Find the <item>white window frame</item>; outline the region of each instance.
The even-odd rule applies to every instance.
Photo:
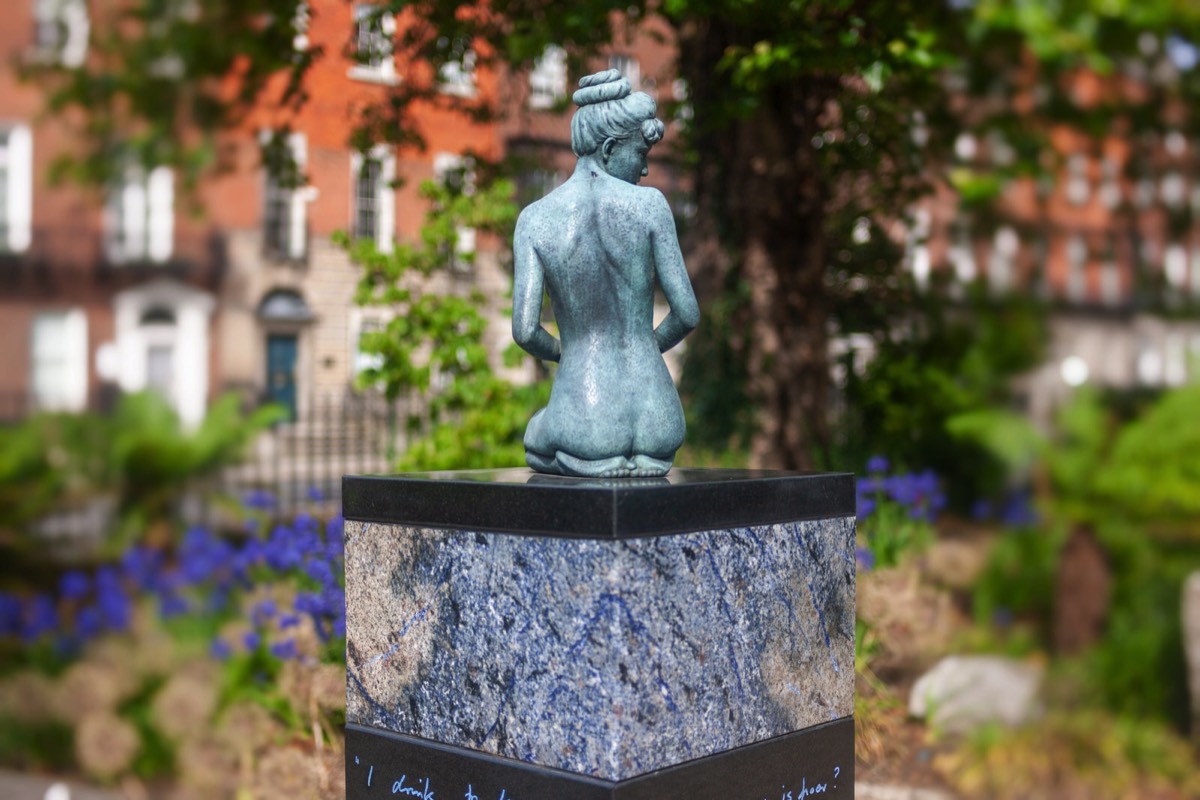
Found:
[[[451,274],[460,277],[470,277],[474,271],[474,257],[476,250],[477,233],[475,228],[470,226],[458,226],[456,233],[456,246],[450,265]],[[433,161],[434,176],[436,181],[444,184],[448,174],[456,170],[463,170],[464,193],[468,195],[474,193],[475,174],[467,160],[461,155],[449,152],[440,152],[435,154]]]
[[[168,166],[158,166],[147,172],[139,166],[130,166],[125,170],[120,182],[111,187],[104,211],[105,251],[109,261],[114,264],[142,262],[164,263],[170,260],[174,246],[174,174]]]
[[[309,0],[302,0],[296,7],[291,23],[293,34],[293,49],[299,53],[307,52],[310,45],[309,33],[311,22],[311,6]]]
[[[1006,294],[1013,288],[1015,281],[1015,265],[1020,246],[1020,239],[1015,229],[1008,225],[1003,225],[996,230],[993,236],[993,244],[991,257],[988,266],[987,280],[991,291],[996,294]]]
[[[440,65],[438,72],[438,89],[440,93],[467,98],[474,97],[477,93],[476,68],[477,54],[470,46],[463,46],[461,58],[453,58]],[[452,56],[457,48],[452,47],[455,43],[444,37],[438,41],[439,47],[449,50]]]
[[[86,407],[88,390],[88,361],[87,320],[85,312],[78,307],[64,310],[39,312],[34,315],[30,331],[30,391],[35,407],[45,411],[81,411]]]
[[[3,208],[0,214],[0,252],[22,253],[28,249],[32,241],[33,141],[31,128],[23,123],[9,126],[0,126],[0,191],[3,195]]]
[[[609,68],[618,70],[629,82],[633,91],[640,91],[642,83],[642,75],[639,61],[634,55],[621,53],[609,55]]]
[[[1087,300],[1088,289],[1087,270],[1089,259],[1089,250],[1087,240],[1080,234],[1071,234],[1066,241],[1066,253],[1068,270],[1065,289],[1067,298],[1072,302],[1081,303]]]
[[[358,184],[359,176],[367,159],[380,162],[380,173],[375,196],[376,220],[375,243],[378,250],[384,253],[392,253],[395,234],[395,201],[396,159],[393,151],[385,145],[376,145],[365,155],[358,150],[351,154],[351,221],[352,235],[359,235],[356,229],[358,216]]]
[[[276,178],[265,167],[263,172],[262,219],[263,249],[269,256],[299,261],[304,259],[307,253],[308,236],[307,225],[307,207],[311,192],[306,184],[289,187],[279,186]],[[285,218],[281,220],[281,226],[286,228],[286,239],[280,247],[269,244],[269,218],[268,209],[276,197],[282,200],[285,210]],[[307,164],[307,136],[301,132],[295,132],[288,135],[286,145],[298,174],[303,174]],[[272,134],[265,130],[259,137],[264,144]]]
[[[531,109],[543,110],[553,108],[566,97],[568,80],[567,55],[563,48],[555,44],[549,44],[540,57],[535,60],[529,75],[530,94],[528,104]]]
[[[390,12],[379,12],[378,7],[368,3],[357,3],[352,6],[354,33],[354,55],[358,60],[348,70],[349,77],[364,81],[388,84],[398,84],[395,67],[394,37],[396,32],[395,16]]]
[[[1085,205],[1089,200],[1091,189],[1088,173],[1089,160],[1085,153],[1074,153],[1067,159],[1067,173],[1066,196],[1068,201],[1074,205]]]
[[[34,37],[34,47],[41,56],[69,68],[78,68],[85,62],[90,32],[90,22],[86,0],[29,0],[33,3]]]

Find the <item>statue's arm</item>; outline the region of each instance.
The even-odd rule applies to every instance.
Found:
[[[512,334],[516,343],[533,356],[544,360],[558,362],[561,352],[560,342],[546,331],[541,324],[541,314],[544,286],[544,274],[542,265],[522,215],[518,222],[514,237],[514,276]]]
[[[695,328],[699,321],[699,308],[684,263],[677,236],[674,220],[665,198],[659,192],[654,192],[654,199],[650,213],[652,246],[657,277],[671,310],[655,330],[654,335],[660,351],[665,352],[675,346]]]

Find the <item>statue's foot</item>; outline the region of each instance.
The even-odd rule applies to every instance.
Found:
[[[604,459],[592,460],[583,459],[558,450],[553,458],[528,450],[526,450],[526,463],[537,472],[576,477],[655,477],[665,475],[671,467],[673,461],[656,459],[645,455],[637,455],[632,458],[617,456]]]
[[[673,459],[666,460],[658,459],[645,455],[640,454],[633,457],[633,461],[635,465],[635,470],[632,474],[638,477],[653,477],[666,475],[671,468],[673,463]]]

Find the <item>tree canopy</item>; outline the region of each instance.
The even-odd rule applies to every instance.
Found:
[[[700,399],[722,392],[737,402],[700,402],[701,407],[726,418],[705,423],[710,430],[745,433],[754,464],[798,469],[830,461],[830,338],[860,329],[886,340],[905,328],[917,287],[901,267],[907,214],[933,183],[946,178],[969,205],[994,207],[1005,184],[1023,177],[1057,175],[1062,166],[1044,144],[1056,125],[1094,135],[1177,128],[1187,134],[1200,132],[1195,42],[1200,40],[1200,8],[1184,0],[951,0],[945,3],[908,0],[585,0],[567,3],[544,0],[380,0],[376,9],[398,19],[395,51],[402,63],[428,63],[363,115],[357,141],[421,142],[411,112],[415,101],[455,104],[478,117],[496,113],[480,100],[438,96],[434,86],[439,67],[472,55],[478,68],[524,68],[552,44],[563,46],[575,64],[653,14],[667,23],[678,49],[677,71],[687,86],[688,119],[685,150],[699,210],[685,236],[685,253],[708,317],[708,334],[693,347],[727,369],[702,368],[709,381],[690,379]],[[144,158],[175,165],[193,176],[220,163],[214,138],[260,103],[302,104],[305,71],[322,52],[292,47],[306,17],[302,0],[128,0],[110,8],[122,19],[103,25],[86,66],[58,74],[51,109],[82,109],[91,146],[72,168],[84,179],[103,180],[116,142],[131,142]],[[962,130],[977,130],[1004,143],[1006,157],[969,165],[954,160],[951,143]],[[1102,82],[1096,98],[1080,97],[1078,76],[1087,73]],[[746,408],[751,416],[730,424]]]

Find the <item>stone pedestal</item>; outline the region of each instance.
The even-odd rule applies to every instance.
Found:
[[[414,797],[423,800],[600,800],[800,800],[811,796],[852,797],[855,604],[854,487],[851,475],[679,469],[662,479],[601,481],[552,477],[514,470],[345,478],[348,700],[347,701],[347,798]]]

